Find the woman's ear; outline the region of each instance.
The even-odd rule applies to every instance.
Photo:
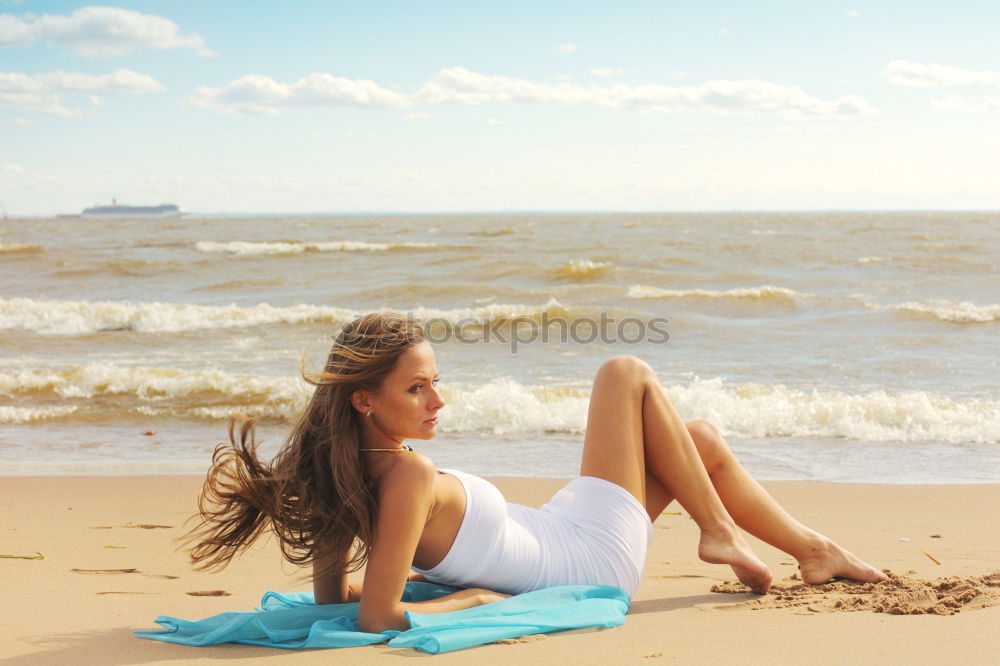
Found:
[[[366,415],[371,409],[369,402],[370,395],[368,391],[363,389],[358,389],[351,394],[350,401],[353,408],[363,415]]]

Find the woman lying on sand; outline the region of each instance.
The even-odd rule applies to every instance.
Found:
[[[661,388],[651,367],[632,356],[615,357],[602,365],[593,383],[580,474],[539,510],[508,503],[489,481],[454,470],[440,470],[404,442],[434,438],[441,407],[434,353],[419,324],[395,314],[375,312],[347,324],[336,339],[323,373],[307,378],[317,389],[272,465],[257,459],[252,420],[216,450],[200,503],[202,523],[192,532],[192,561],[203,568],[222,567],[269,528],[279,537],[284,557],[295,564],[313,566],[315,602],[322,604],[360,601],[358,627],[367,632],[409,629],[405,611],[440,612],[464,609],[543,587],[576,584],[613,585],[633,596],[640,584],[654,521],[675,498],[701,529],[698,556],[706,562],[730,565],[740,581],[759,594],[767,593],[772,579],[769,569],[752,551],[736,526],[797,558],[804,582],[818,584],[839,577],[874,583],[886,575],[793,518],[742,468],[716,429],[706,421],[683,422]],[[406,580],[426,580],[466,589],[430,601],[406,603],[400,601]],[[347,574],[366,565],[363,585],[349,584]]]

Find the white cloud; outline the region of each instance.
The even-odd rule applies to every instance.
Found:
[[[619,68],[601,67],[589,70],[589,72],[592,76],[603,77],[609,77],[620,76],[624,74],[624,70]]]
[[[724,26],[719,28],[719,36],[722,38],[728,37],[729,31],[727,27]]]
[[[488,117],[484,119],[484,123],[490,125],[499,125],[500,121],[495,118],[491,117]]]
[[[3,164],[0,164],[0,172],[5,173],[23,173],[24,169],[19,164],[13,163],[7,163]]]
[[[431,114],[427,113],[413,111],[406,114],[405,117],[408,120],[419,120],[431,118]]]
[[[262,75],[247,75],[220,88],[199,87],[188,98],[189,103],[224,114],[253,113],[275,115],[285,108],[300,107],[340,108],[347,107],[383,109],[445,104],[536,104],[606,108],[646,113],[683,111],[690,109],[733,114],[770,114],[788,117],[813,116],[823,117],[872,115],[878,112],[863,98],[855,95],[830,100],[810,96],[800,88],[760,80],[708,81],[699,85],[677,86],[650,84],[635,86],[616,84],[603,86],[574,84],[569,82],[543,83],[510,77],[484,75],[456,66],[439,72],[412,94],[406,95],[385,89],[371,81],[349,79],[322,73],[312,74],[293,83],[284,84]],[[426,116],[414,110],[405,117],[415,119]]]
[[[34,120],[21,117],[14,117],[10,118],[10,122],[18,126],[23,127],[30,127],[36,124]]]
[[[931,102],[930,109],[937,111],[954,111],[970,113],[978,113],[995,112],[1000,111],[1000,97],[989,99],[979,104],[973,103],[963,98],[951,95],[944,99],[940,100],[935,100]]]
[[[55,46],[73,48],[76,55],[87,57],[101,57],[120,56],[144,49],[191,49],[204,58],[217,55],[205,46],[203,39],[197,34],[182,35],[178,26],[168,19],[123,8],[90,6],[79,9],[68,15],[17,16],[9,14],[0,15],[0,46],[27,46],[41,40]]]
[[[860,10],[854,9],[852,10],[847,10],[846,15],[850,18],[857,18],[861,16],[861,14]]]
[[[555,53],[567,55],[574,53],[578,50],[578,46],[575,44],[562,44],[555,48],[554,51]]]
[[[774,114],[785,116],[851,116],[876,114],[875,110],[861,96],[848,96],[830,100],[812,97],[800,88],[760,80],[708,81],[696,86],[671,87],[659,84],[596,86],[585,86],[562,83],[554,85],[501,76],[490,76],[455,67],[442,70],[416,93],[413,100],[428,104],[458,103],[463,104],[499,103],[506,104],[541,104],[596,107],[643,112],[671,112],[693,109],[722,113]]]
[[[84,96],[92,105],[101,103],[100,95],[138,95],[163,91],[164,87],[152,77],[125,69],[120,69],[111,73],[97,76],[87,74],[57,71],[32,75],[15,72],[0,72],[0,106],[10,107],[23,111],[45,113],[62,117],[80,116],[82,111],[69,108],[63,104],[65,96]]]
[[[371,81],[350,79],[323,73],[314,73],[290,84],[284,84],[262,75],[248,75],[235,80],[221,88],[198,87],[188,100],[192,104],[226,114],[251,113],[275,115],[284,107],[319,107],[404,108],[411,104],[406,96],[383,88]]]
[[[978,71],[935,64],[922,64],[900,59],[888,63],[881,73],[892,85],[920,87],[931,87],[956,86],[978,84],[992,86],[1000,86],[1000,72],[992,70],[984,70]]]

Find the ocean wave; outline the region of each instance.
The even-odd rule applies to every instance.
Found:
[[[557,277],[575,280],[584,280],[614,272],[614,264],[610,262],[597,262],[587,259],[585,260],[577,260],[571,261],[556,268],[553,272]]]
[[[20,243],[10,243],[0,242],[0,253],[34,253],[41,252],[42,248],[39,246]]]
[[[890,308],[903,312],[930,316],[943,321],[958,323],[980,323],[1000,321],[1000,305],[996,304],[982,306],[966,301],[958,303],[952,303],[945,301],[936,301],[931,303],[909,302],[895,305]]]
[[[539,324],[550,323],[560,319],[569,322],[579,319],[590,320],[597,312],[597,308],[589,308],[573,305],[564,305],[555,298],[551,298],[544,304],[490,303],[468,308],[442,309],[430,308],[416,308],[406,313],[421,322],[433,333],[443,327],[452,330],[463,330],[468,331],[505,326],[527,321]]]
[[[78,410],[77,406],[56,406],[34,407],[8,406],[0,406],[0,424],[24,424],[57,418],[71,414]]]
[[[855,295],[856,298],[860,298],[866,308],[876,310],[886,310],[959,324],[986,323],[1000,321],[1000,304],[978,305],[968,301],[963,301],[958,303],[945,300],[933,300],[926,302],[913,301],[889,305],[880,304],[863,295]]]
[[[809,390],[781,385],[735,384],[716,378],[663,387],[684,419],[707,418],[731,438],[816,438],[871,442],[919,442],[1000,444],[1000,400],[959,400],[926,391],[891,393],[880,390],[857,393],[829,390]],[[0,395],[15,396],[29,406],[0,408],[0,423],[23,423],[35,420],[86,415],[89,422],[117,419],[123,412],[168,418],[226,420],[237,413],[289,422],[305,407],[313,389],[296,376],[276,376],[233,373],[217,369],[193,370],[146,366],[126,367],[97,363],[61,370],[29,370],[0,372]],[[555,433],[581,434],[585,431],[590,390],[576,386],[522,384],[506,377],[487,382],[442,384],[441,389],[446,405],[440,414],[441,431],[509,436]]]
[[[883,391],[850,394],[838,391],[809,391],[780,385],[730,384],[718,378],[664,387],[667,393],[685,419],[705,418],[715,423],[728,437],[757,439],[798,437],[880,442],[1000,443],[1000,401],[957,401],[948,397],[920,391],[893,394]],[[589,391],[522,385],[512,381],[496,381],[464,391],[456,391],[441,417],[442,428],[457,431],[484,431],[499,435],[554,432],[581,433],[585,430]]]
[[[686,290],[672,290],[637,284],[629,287],[627,297],[637,299],[704,299],[737,300],[750,300],[784,302],[790,302],[797,298],[814,298],[813,294],[805,293],[782,287],[767,285],[757,287],[737,288],[723,291],[698,289]]]
[[[64,369],[8,370],[0,373],[0,395],[14,396],[37,403],[31,409],[56,409],[44,403],[58,400],[69,413],[78,409],[97,419],[104,413],[113,418],[125,411],[148,415],[197,416],[200,410],[214,418],[228,417],[238,412],[249,412],[255,416],[289,419],[303,409],[312,389],[297,376],[275,376],[234,373],[215,368],[196,370],[151,366],[121,366],[105,363],[91,363]]]
[[[358,315],[357,311],[344,308],[303,304],[279,307],[264,303],[244,308],[233,304],[222,306],[196,305],[159,302],[138,303],[106,301],[67,301],[20,298],[0,299],[0,329],[30,330],[47,335],[84,335],[108,331],[131,331],[153,333],[171,333],[240,327],[245,328],[278,324],[327,323],[334,327],[344,324]],[[472,330],[526,320],[537,322],[559,318],[569,320],[586,317],[593,313],[584,308],[565,306],[553,298],[541,305],[492,303],[466,308],[445,309],[418,307],[402,313],[416,320],[435,327],[451,330]]]
[[[882,256],[874,255],[872,256],[868,256],[857,259],[856,263],[863,265],[868,264],[882,264],[894,262],[894,258]]]
[[[137,303],[106,301],[68,301],[20,298],[0,299],[0,329],[16,329],[33,331],[47,335],[84,335],[105,331],[176,332],[310,322],[345,323],[355,314],[352,310],[303,304],[283,307],[277,307],[264,303],[243,308],[234,304],[222,306],[195,305],[158,302]]]
[[[567,388],[523,385],[507,378],[471,387],[443,387],[442,396],[447,404],[440,417],[443,429],[450,432],[487,432],[498,436],[523,433],[528,434],[556,432],[580,433],[584,431],[589,400],[589,391]]]
[[[516,234],[520,231],[516,227],[510,226],[497,229],[482,230],[467,232],[472,236],[486,237],[489,238]]]
[[[891,393],[880,390],[854,394],[837,391],[810,391],[779,385],[746,384],[736,385],[717,379],[695,381],[688,385],[667,387],[667,391],[681,413],[688,418],[708,418],[730,436],[747,438],[800,437],[833,438],[872,442],[891,442],[1000,443],[1000,402],[984,400],[960,401],[926,391]]]
[[[218,306],[154,302],[140,303],[105,301],[68,301],[20,298],[0,299],[0,329],[30,330],[47,335],[84,335],[110,331],[131,331],[151,333],[171,333],[240,327],[245,328],[278,324],[326,323],[335,328],[358,316],[359,311],[343,308],[302,304],[279,307],[265,303],[244,307],[233,304]],[[558,318],[568,320],[591,317],[594,313],[591,309],[564,305],[553,298],[542,304],[492,303],[466,308],[447,309],[419,307],[401,313],[437,329],[443,327],[449,330],[472,330],[523,321],[541,322]]]
[[[241,241],[217,242],[213,241],[200,241],[194,244],[196,250],[206,253],[221,253],[245,256],[250,255],[265,255],[298,254],[306,252],[378,252],[399,249],[423,249],[439,247],[439,243],[419,242],[375,243],[360,241],[336,241],[314,242],[281,241],[263,242]]]

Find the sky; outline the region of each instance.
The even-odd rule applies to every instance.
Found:
[[[75,213],[96,203],[171,204],[193,213],[557,211],[840,210],[1000,209],[1000,3],[991,0],[847,2],[803,1],[620,0],[607,2],[382,0],[355,1],[147,0],[101,5],[65,1],[0,0],[0,204],[10,217]]]

